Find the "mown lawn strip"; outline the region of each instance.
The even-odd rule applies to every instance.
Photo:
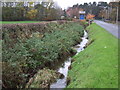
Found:
[[[93,24],[87,28],[87,30],[89,33],[89,38],[90,40],[94,40],[94,42],[89,45],[83,52],[81,52],[77,55],[73,57],[75,60],[72,64],[72,68],[69,72],[69,77],[71,78],[71,82],[67,88],[117,88],[118,86],[118,39],[99,26],[95,23]]]

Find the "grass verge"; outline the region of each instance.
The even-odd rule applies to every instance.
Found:
[[[68,78],[69,77],[71,78],[71,82],[70,83],[67,87],[68,88],[117,88],[118,86],[118,39],[99,26],[97,24],[93,23],[92,25],[87,28],[87,29],[89,33],[89,39],[94,40],[94,42],[89,45],[83,52],[81,52],[77,55],[73,57],[75,60],[72,64],[72,68],[69,72]]]

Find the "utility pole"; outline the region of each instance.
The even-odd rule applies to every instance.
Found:
[[[117,11],[116,14],[117,12],[116,19],[116,24],[118,24],[118,5],[117,7]]]
[[[108,10],[107,15],[108,13],[108,20],[109,18],[109,14],[110,10],[109,12],[109,7],[108,5]]]
[[[105,12],[106,12],[105,19],[109,19],[107,18],[108,16],[107,9],[106,7]]]

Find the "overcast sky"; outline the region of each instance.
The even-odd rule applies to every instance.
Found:
[[[87,2],[87,3],[96,1],[95,2],[103,1],[106,2],[110,2],[110,0],[53,0],[57,2],[60,7],[62,7],[62,9],[66,9],[67,7],[74,6],[72,5],[79,3],[77,4],[82,4]]]

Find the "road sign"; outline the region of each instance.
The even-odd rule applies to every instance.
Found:
[[[85,15],[81,14],[80,16],[80,20],[84,20],[85,19]]]
[[[79,11],[79,14],[85,14],[85,11]]]

